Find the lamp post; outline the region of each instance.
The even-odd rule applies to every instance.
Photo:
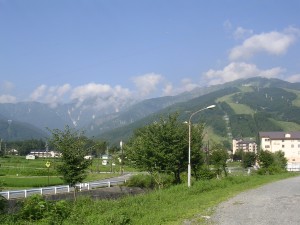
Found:
[[[189,138],[188,143],[189,141],[188,157],[188,187],[192,186],[191,185],[191,125],[192,127],[191,121],[192,117],[196,114],[202,111],[207,109],[211,109],[215,108],[216,105],[210,105],[210,106],[203,108],[197,111],[192,113],[190,116],[188,123],[189,129]]]
[[[121,139],[120,143],[121,153],[121,171],[120,171],[123,176],[123,164],[124,156],[123,147],[123,143]]]

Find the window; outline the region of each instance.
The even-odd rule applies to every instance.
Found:
[[[294,148],[294,144],[293,145],[292,143],[291,148]]]
[[[286,145],[282,145],[282,148],[286,147],[284,146]]]
[[[265,145],[265,148],[270,148],[270,145]]]

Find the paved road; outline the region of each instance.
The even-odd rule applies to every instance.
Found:
[[[238,195],[230,200],[220,204],[217,208],[215,213],[211,218],[209,224],[228,225],[300,225],[300,175],[299,177],[295,177],[269,184],[253,190],[247,191]]]

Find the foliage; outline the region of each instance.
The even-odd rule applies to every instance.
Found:
[[[268,151],[260,151],[258,158],[259,166],[262,167],[258,170],[258,174],[272,174],[281,173],[286,171],[287,161],[287,160],[284,156],[284,152],[280,151],[278,151],[274,153],[272,153]]]
[[[8,203],[6,199],[1,195],[0,196],[0,213],[3,213],[5,210],[7,206],[7,202]],[[1,179],[0,182],[0,191],[2,191],[2,187],[3,188],[5,184]]]
[[[62,221],[67,218],[70,214],[72,210],[72,205],[68,202],[64,200],[56,201],[58,202],[53,202],[45,200],[43,196],[39,195],[32,195],[24,200],[23,202],[18,216],[24,220],[38,222],[36,221],[42,220],[47,221],[48,224],[62,224]]]
[[[239,161],[242,160],[243,154],[243,150],[239,149],[233,154],[232,158],[234,162],[235,161]]]
[[[216,144],[216,145],[212,147],[212,152],[210,158],[212,164],[213,164],[216,171],[216,173],[219,177],[222,173],[222,171],[224,172],[225,176],[227,176],[227,172],[226,169],[227,165],[227,161],[229,157],[227,150],[222,145],[218,144]]]
[[[246,168],[254,166],[256,161],[256,154],[253,152],[244,152],[242,155],[242,164],[243,168]]]
[[[287,165],[287,161],[288,161],[285,157],[285,155],[283,151],[276,151],[273,156],[274,156],[274,164],[277,165],[282,169],[286,169]]]
[[[10,141],[6,143],[6,148],[9,149],[14,149],[18,150],[19,155],[23,155],[22,156],[29,154],[31,150],[38,150],[45,149],[46,144],[45,140],[39,139],[28,139],[30,140],[16,141]]]
[[[200,170],[198,174],[198,179],[201,180],[209,180],[214,178],[215,177],[215,173],[207,167],[205,166],[203,166]]]
[[[159,122],[156,122],[141,128],[134,133],[133,137],[128,142],[125,147],[125,151],[129,160],[132,162],[135,167],[153,174],[154,173],[173,173],[176,183],[180,183],[180,173],[186,171],[188,159],[188,126],[178,120],[178,114],[171,114],[167,119],[161,118]],[[192,142],[191,151],[191,158],[192,170],[193,170],[202,163],[203,159],[201,150],[202,142],[202,136],[203,126],[198,125],[191,127],[191,144]]]
[[[169,175],[165,174],[161,174],[156,173],[152,174],[141,174],[133,176],[132,176],[126,184],[126,186],[132,187],[136,187],[152,189],[159,189],[171,186],[174,181],[173,177]]]
[[[274,160],[273,153],[269,151],[264,151],[262,149],[258,155],[258,162],[260,167],[263,168],[269,168],[274,162]]]
[[[135,187],[146,188],[153,189],[155,186],[155,182],[153,177],[149,175],[141,174],[133,176],[126,182],[126,186],[131,187]]]
[[[23,203],[22,207],[20,211],[20,217],[27,220],[31,221],[35,221],[43,218],[45,214],[48,210],[49,204],[43,197],[43,196],[36,194],[38,195],[33,195],[28,198],[25,199]]]
[[[84,134],[79,132],[66,126],[63,131],[56,129],[51,131],[52,135],[51,142],[55,147],[62,155],[61,159],[62,163],[58,165],[57,169],[58,169],[59,173],[63,175],[63,180],[69,184],[70,186],[75,187],[76,183],[82,182],[87,176],[86,170],[89,166],[91,164],[91,160],[85,159],[83,158],[88,154],[87,143],[87,139],[82,135]]]

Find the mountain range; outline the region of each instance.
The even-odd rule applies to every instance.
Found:
[[[217,107],[213,110],[205,110],[193,118],[193,123],[204,122],[206,126],[206,138],[218,141],[229,141],[233,137],[256,137],[258,131],[290,131],[300,130],[300,83],[290,83],[282,80],[257,77],[246,79],[242,79],[220,85],[216,85],[208,87],[196,88],[190,92],[186,92],[176,96],[171,96],[149,99],[139,102],[127,102],[118,106],[118,111],[114,106],[99,110],[93,103],[99,99],[91,99],[80,104],[76,102],[65,104],[61,104],[55,107],[37,102],[23,102],[11,104],[10,103],[0,104],[0,138],[8,141],[13,140],[22,140],[34,138],[46,138],[49,134],[48,129],[63,129],[67,125],[84,130],[87,136],[106,140],[112,143],[117,143],[121,140],[126,140],[136,128],[143,126],[157,120],[163,115],[177,112],[182,121],[188,120],[191,113],[215,103]]]

